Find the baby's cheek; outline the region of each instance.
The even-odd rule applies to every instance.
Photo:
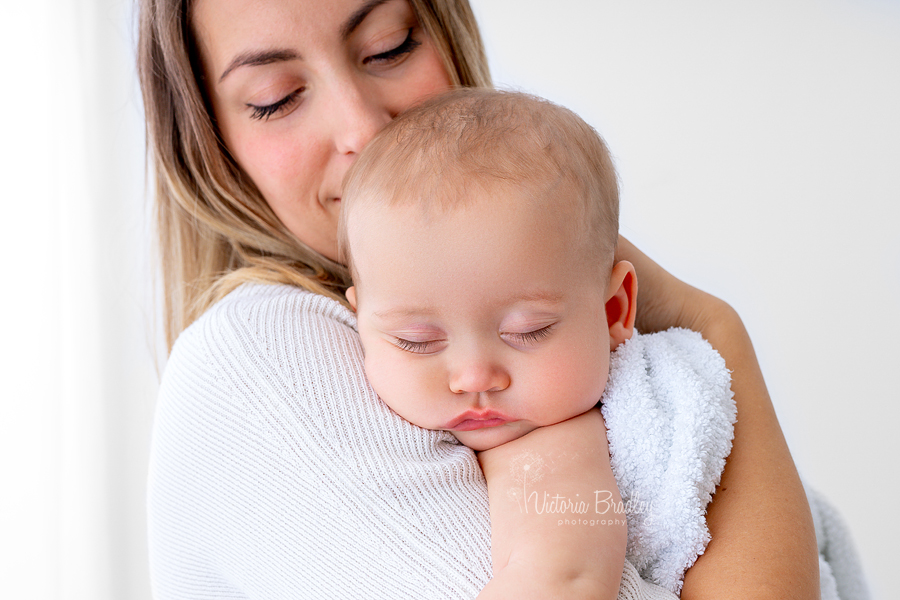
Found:
[[[545,388],[549,394],[555,394],[557,401],[567,407],[571,407],[572,416],[586,411],[595,405],[600,399],[604,390],[608,371],[608,355],[605,361],[594,353],[576,353],[555,361],[552,375],[546,379],[548,384]]]
[[[395,373],[390,361],[385,361],[381,355],[377,352],[370,351],[366,353],[365,360],[365,367],[367,378],[369,383],[381,399],[392,408],[397,409],[392,405],[396,402],[397,394],[394,384],[397,378],[397,374]]]
[[[384,403],[396,413],[408,421],[421,427],[433,428],[429,413],[426,408],[425,395],[415,370],[404,364],[376,352],[371,352],[366,355],[365,367],[369,383]]]

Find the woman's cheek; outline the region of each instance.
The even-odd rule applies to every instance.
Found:
[[[246,162],[250,165],[244,167],[268,201],[284,202],[291,198],[301,197],[315,187],[311,179],[314,173],[321,173],[324,167],[313,163],[301,144],[291,139],[279,138],[271,139],[267,136],[259,136],[252,139],[248,145]]]

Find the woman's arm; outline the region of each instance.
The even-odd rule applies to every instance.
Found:
[[[733,449],[727,460],[720,484],[708,509],[707,520],[712,539],[706,551],[686,573],[682,599],[773,598],[819,599],[818,562],[814,528],[806,496],[782,433],[748,334],[739,316],[727,303],[688,285],[668,273],[621,236],[616,260],[628,260],[635,266],[640,284],[636,326],[640,331],[651,332],[677,326],[699,331],[717,349],[733,372],[732,385],[737,406],[737,419]]]

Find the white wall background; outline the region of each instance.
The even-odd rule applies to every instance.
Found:
[[[830,497],[850,522],[877,597],[889,598],[898,557],[900,476],[900,390],[895,379],[900,361],[900,2],[893,0],[758,0],[751,2],[700,0],[553,0],[474,0],[496,82],[542,95],[577,111],[606,137],[619,167],[623,191],[622,232],[676,275],[729,301],[740,312],[753,338],[780,419],[799,469],[809,482]]]
[[[2,336],[0,359],[0,598],[19,599],[139,600],[149,598],[144,507],[147,452],[157,377],[149,339],[153,335],[147,209],[144,191],[143,124],[135,78],[130,0],[30,0],[4,3],[0,26],[0,56],[4,57],[0,98],[0,172],[2,207],[0,229]]]
[[[900,485],[895,459],[900,451],[900,391],[889,377],[897,372],[900,296],[900,4],[897,0],[603,1],[472,0],[483,29],[497,82],[543,95],[578,111],[606,137],[616,157],[623,186],[622,230],[672,272],[736,305],[749,328],[800,471],[841,508],[853,530],[878,596],[887,597],[897,558],[900,521],[894,509]],[[156,384],[147,209],[144,190],[142,120],[133,67],[132,7],[130,0],[35,0],[7,5],[0,23],[0,52],[4,58],[0,135],[2,291],[3,338],[0,353],[0,598],[149,599],[143,511],[147,448]]]

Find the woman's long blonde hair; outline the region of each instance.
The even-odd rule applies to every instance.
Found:
[[[169,351],[178,335],[209,307],[245,281],[286,283],[342,301],[349,278],[345,267],[317,253],[292,235],[279,221],[249,177],[237,165],[222,142],[201,89],[201,67],[190,24],[191,0],[140,0],[138,67],[145,109],[148,146],[153,166],[160,264],[162,275],[165,331]],[[488,87],[491,81],[481,38],[468,0],[409,0],[423,27],[435,44],[454,85]]]

